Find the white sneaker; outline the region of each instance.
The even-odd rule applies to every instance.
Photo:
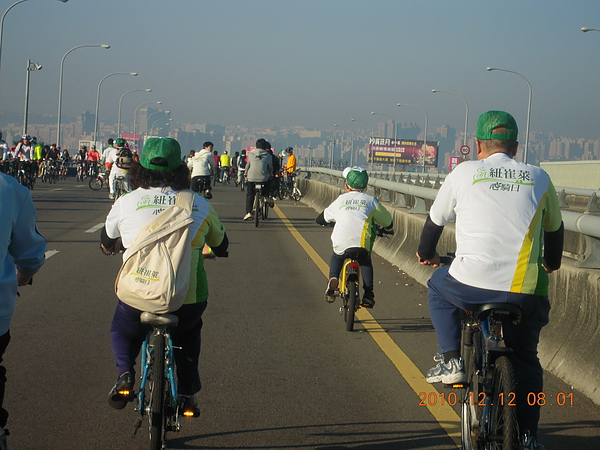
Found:
[[[525,450],[545,450],[544,446],[538,442],[536,437],[530,435],[528,430],[526,430],[523,435],[522,440],[522,449]]]
[[[272,197],[268,197],[266,200],[267,204],[272,208],[274,207],[274,201]]]
[[[115,195],[111,193],[109,195],[109,199],[113,200],[115,199]]]
[[[253,219],[253,217],[252,213],[248,213],[244,216],[243,220],[246,221],[248,221]]]
[[[327,288],[325,292],[325,300],[329,303],[333,303],[336,299],[338,293],[337,288],[338,290],[339,281],[336,277],[332,277],[328,282]]]
[[[426,381],[429,383],[434,383],[441,382],[445,384],[462,383],[467,381],[467,376],[464,369],[464,363],[462,358],[457,359],[453,357],[448,363],[444,363],[443,355],[437,354],[434,357],[434,361],[439,362],[436,366],[428,370],[426,377]]]

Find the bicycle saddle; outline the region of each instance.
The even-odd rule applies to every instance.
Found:
[[[142,324],[148,324],[154,326],[158,326],[173,327],[177,326],[179,319],[178,317],[171,314],[167,314],[159,315],[148,312],[143,312],[140,316],[140,320]]]
[[[353,247],[346,249],[344,252],[344,256],[345,258],[354,259],[358,259],[364,256],[365,256],[369,255],[366,249],[361,247]]]
[[[479,306],[478,315],[479,319],[483,321],[489,316],[493,314],[496,320],[505,320],[508,318],[512,323],[518,324],[521,319],[521,309],[518,305],[510,303],[487,303]]]

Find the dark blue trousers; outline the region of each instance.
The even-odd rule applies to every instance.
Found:
[[[461,331],[460,310],[476,311],[482,303],[513,303],[519,305],[522,311],[522,319],[519,325],[508,323],[504,326],[505,342],[513,351],[509,356],[513,366],[516,383],[517,416],[521,432],[528,430],[536,437],[540,413],[540,405],[528,406],[527,395],[532,392],[536,394],[543,392],[543,372],[537,353],[540,331],[549,321],[550,302],[547,297],[489,290],[468,286],[459,282],[448,273],[449,265],[438,269],[428,282],[428,298],[431,317],[439,344],[439,354],[454,350],[460,351]]]
[[[171,330],[171,337],[173,341],[178,385],[178,393],[184,395],[193,395],[201,389],[201,384],[198,369],[201,341],[202,315],[206,307],[207,302],[184,305],[172,314],[179,318],[179,323],[175,329]],[[139,323],[141,311],[119,301],[114,316],[110,329],[112,345],[119,376],[126,372],[134,373],[135,361],[140,351],[142,343],[153,327]]]
[[[370,254],[367,254],[358,259],[363,280],[363,289],[373,291],[374,275],[372,262]],[[329,278],[339,278],[346,258],[344,255],[339,255],[332,251],[330,262]]]

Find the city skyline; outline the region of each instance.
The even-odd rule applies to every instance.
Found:
[[[531,132],[593,140],[599,138],[600,97],[597,87],[599,32],[581,33],[581,26],[600,27],[600,2],[590,0],[522,2],[511,0],[498,4],[460,0],[449,2],[427,0],[416,2],[393,0],[238,0],[206,1],[104,0],[101,5],[91,0],[71,0],[65,3],[48,0],[29,0],[11,10],[4,25],[0,87],[1,113],[22,112],[26,60],[42,63],[43,70],[31,73],[30,114],[56,115],[60,60],[66,52],[78,45],[107,44],[111,49],[92,48],[78,49],[64,60],[63,119],[94,110],[98,81],[112,72],[138,72],[138,77],[112,76],[102,86],[99,120],[116,121],[120,96],[133,89],[152,89],[152,93],[138,92],[125,97],[122,114],[130,122],[134,109],[143,102],[161,101],[176,123],[238,124],[253,127],[281,127],[302,126],[308,129],[331,130],[335,124],[344,129],[376,128],[380,120],[370,115],[374,111],[391,116],[399,123],[412,122],[423,128],[423,114],[414,108],[398,108],[395,103],[414,104],[428,113],[430,131],[445,124],[462,131],[465,113],[461,99],[431,89],[447,90],[463,96],[469,103],[469,134],[474,131],[477,116],[487,109],[505,109],[514,115],[520,127],[519,141],[525,141],[528,87],[523,80],[514,74],[486,71],[486,67],[504,68],[525,75],[532,85]],[[23,24],[35,24],[25,33],[20,32]]]

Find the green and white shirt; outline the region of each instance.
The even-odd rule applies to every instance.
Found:
[[[548,276],[542,265],[543,231],[553,232],[561,228],[562,218],[555,189],[547,173],[539,167],[518,162],[503,153],[497,153],[478,161],[465,162],[456,167],[447,177],[430,209],[430,218],[437,226],[445,226],[449,221],[456,220],[456,258],[448,272],[458,281],[467,285],[485,289],[536,295],[548,295]]]
[[[334,252],[339,255],[343,254],[346,249],[354,247],[362,247],[371,253],[376,234],[375,222],[386,228],[392,223],[392,217],[388,210],[373,196],[359,191],[351,191],[341,195],[330,205],[324,210],[324,219],[328,222],[336,221],[331,237]]]
[[[121,197],[114,203],[105,223],[105,230],[109,238],[114,239],[121,237],[122,243],[125,248],[129,248],[141,228],[156,215],[175,204],[178,193],[170,188],[153,188],[145,189],[139,188]],[[212,206],[204,197],[196,194],[192,210],[192,215],[194,222],[190,225],[193,237],[192,242],[193,249],[190,287],[184,304],[204,302],[208,297],[208,288],[206,272],[203,265],[204,259],[202,252],[205,243],[214,248],[222,243],[224,236],[225,230]]]

